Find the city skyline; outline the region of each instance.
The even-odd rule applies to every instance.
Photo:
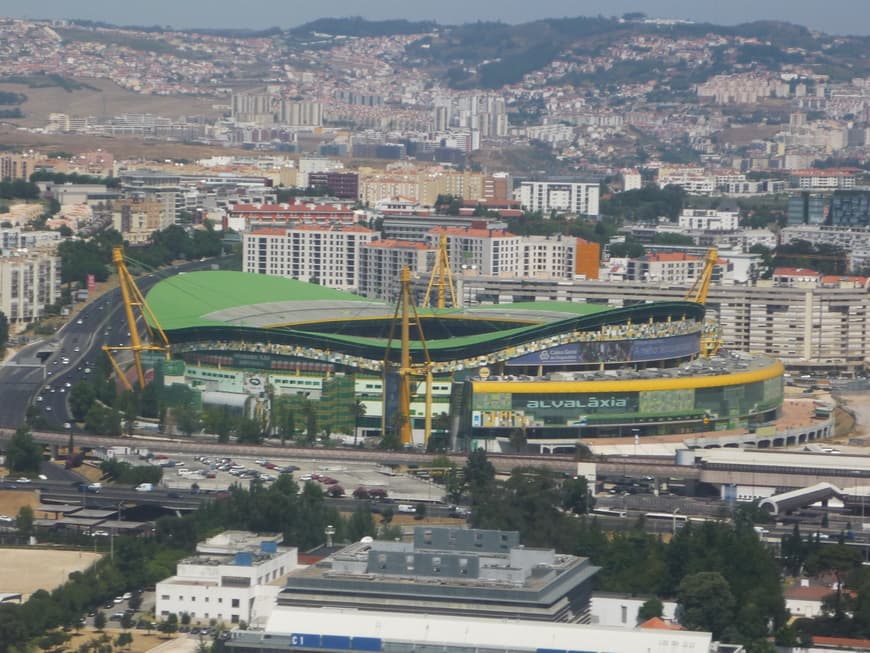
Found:
[[[410,5],[396,0],[372,0],[364,6],[352,0],[333,0],[328,11],[315,6],[294,7],[282,13],[272,0],[251,0],[243,5],[225,0],[217,0],[208,4],[195,0],[182,4],[158,0],[145,6],[97,0],[84,4],[71,5],[63,0],[46,0],[34,8],[23,8],[10,0],[0,0],[0,16],[39,19],[86,19],[121,25],[166,25],[175,28],[242,28],[261,29],[275,26],[287,28],[325,17],[361,16],[373,20],[400,18],[415,20],[435,20],[443,25],[484,20],[499,20],[510,23],[520,23],[550,17],[602,14],[612,16],[634,11],[643,11],[650,16],[726,24],[763,20],[781,20],[836,34],[870,34],[870,6],[861,6],[850,0],[831,0],[822,6],[811,0],[735,0],[727,5],[676,0],[651,0],[639,3],[635,0],[543,0],[533,5],[513,0],[500,4],[498,14],[494,13],[490,3],[444,0],[436,5]]]

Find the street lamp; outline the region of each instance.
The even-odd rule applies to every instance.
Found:
[[[676,521],[677,513],[679,513],[680,509],[679,507],[675,507],[672,513],[672,535],[676,535]]]
[[[634,452],[635,458],[638,454],[639,434],[639,429],[637,428],[633,428],[632,431],[634,438]]]

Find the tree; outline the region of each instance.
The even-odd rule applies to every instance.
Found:
[[[306,399],[303,404],[302,409],[306,425],[306,441],[308,444],[312,444],[316,441],[317,425],[317,413],[316,406],[313,401]]]
[[[637,617],[638,623],[642,623],[652,618],[656,617],[661,618],[663,613],[663,602],[655,596],[645,602],[639,609]]]
[[[96,390],[92,384],[86,381],[79,381],[74,385],[70,391],[68,399],[70,409],[74,418],[78,421],[84,420],[88,412],[96,399]]]
[[[471,453],[467,460],[464,470],[464,477],[473,495],[479,493],[493,483],[495,476],[495,467],[488,461],[485,450],[479,449]]]
[[[178,617],[175,613],[170,613],[165,620],[160,623],[158,627],[159,631],[169,636],[178,631]]]
[[[6,450],[6,464],[9,469],[16,472],[38,472],[42,461],[42,447],[34,441],[30,430],[25,427],[19,427],[10,440]]]
[[[105,614],[101,611],[97,611],[94,617],[94,626],[99,632],[105,628],[107,621]]]
[[[133,610],[139,610],[142,604],[142,595],[139,593],[133,593],[131,597],[128,601],[129,608]]]
[[[680,624],[691,630],[711,631],[714,640],[718,640],[726,627],[732,624],[734,618],[735,600],[727,580],[718,572],[700,572],[685,576],[679,584],[677,616]]]
[[[200,416],[196,408],[189,404],[184,404],[174,408],[173,411],[175,417],[176,425],[186,437],[191,437],[194,433],[199,431],[202,427]]]
[[[115,645],[119,648],[124,648],[129,650],[131,646],[133,641],[133,635],[129,632],[121,632],[117,637],[115,641]],[[129,628],[129,626],[125,626],[125,628]]]
[[[18,530],[22,535],[29,536],[33,531],[34,515],[33,510],[30,506],[26,505],[20,508],[16,519],[16,526]]]
[[[4,313],[0,310],[0,361],[5,355],[6,347],[8,343],[9,331],[8,319]]]
[[[133,618],[132,613],[124,612],[121,618],[120,624],[123,629],[128,629],[132,628],[133,624]]]
[[[366,414],[367,410],[365,404],[357,398],[350,406],[351,417],[353,418],[354,428],[354,446],[357,446],[357,439],[359,427],[359,422]]]
[[[516,428],[511,431],[509,438],[511,446],[514,452],[519,453],[525,452],[527,445],[527,439],[525,429],[521,428]]]
[[[560,492],[561,502],[562,508],[570,511],[576,514],[585,514],[590,511],[592,498],[589,491],[587,481],[583,475],[572,479],[568,479],[563,482]]]
[[[423,502],[418,502],[415,506],[415,519],[420,520],[425,519],[427,513],[427,509],[426,504],[422,503]]]

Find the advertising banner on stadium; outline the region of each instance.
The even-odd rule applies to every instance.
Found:
[[[507,361],[506,365],[521,365],[549,367],[603,362],[646,361],[686,357],[699,352],[700,334],[694,333],[670,337],[633,340],[609,340],[563,344],[539,351],[525,354]]]

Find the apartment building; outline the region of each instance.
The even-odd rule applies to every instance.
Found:
[[[124,240],[132,244],[144,244],[149,242],[153,232],[161,229],[162,219],[162,205],[158,201],[143,199],[123,199],[112,202],[112,218],[113,228],[123,235]]]
[[[44,315],[47,306],[57,303],[60,297],[61,275],[61,263],[58,257],[47,252],[31,251],[0,257],[0,309],[6,316],[10,324],[25,324],[35,321]]]
[[[188,614],[195,623],[208,623],[212,620],[226,624],[237,624],[243,622],[249,625],[264,622],[271,612],[284,578],[298,567],[297,548],[279,546],[283,539],[281,534],[258,534],[241,531],[226,531],[197,545],[196,554],[178,562],[175,575],[157,583],[155,613],[162,618],[170,614]]]
[[[359,283],[360,250],[362,246],[373,239],[376,232],[360,225],[340,226],[299,225],[289,228],[261,228],[242,234],[243,271],[274,276],[283,276],[342,290],[355,290]]]
[[[647,281],[674,284],[691,284],[702,274],[705,264],[704,258],[679,252],[655,252],[636,259],[629,259],[626,268],[625,281]]]
[[[359,200],[372,206],[386,199],[399,197],[418,202],[428,206],[434,205],[439,195],[451,195],[462,199],[479,200],[487,199],[501,201],[509,200],[510,177],[502,173],[491,175],[466,171],[454,171],[437,168],[435,169],[403,171],[377,171],[369,169],[361,170],[359,185]]]
[[[579,215],[597,215],[599,211],[599,186],[597,182],[586,182],[562,180],[550,181],[527,181],[521,182],[518,192],[518,198],[524,208],[528,211],[540,211],[544,214],[548,214],[553,211]]]
[[[300,202],[291,204],[275,204],[271,203],[245,204],[240,203],[227,207],[223,227],[242,232],[267,224],[282,227],[305,224],[320,225],[338,225],[353,226],[360,218],[356,211],[346,204],[321,204]]]
[[[582,239],[560,235],[550,236],[518,236],[497,228],[489,229],[475,225],[468,227],[444,227],[431,229],[426,236],[426,241],[430,247],[436,247],[442,234],[447,238],[448,255],[454,272],[471,271],[476,274],[507,277],[572,279],[578,276],[597,279],[600,249],[597,243],[591,243]]]
[[[865,284],[830,282],[809,288],[777,286],[770,282],[753,286],[711,285],[707,301],[708,312],[718,317],[725,346],[740,351],[749,351],[778,357],[789,366],[802,369],[858,370],[870,363],[870,296]],[[558,283],[551,280],[509,279],[468,274],[459,280],[460,301],[465,305],[522,301],[573,301],[620,306],[643,302],[683,300],[688,287],[664,282],[610,281],[575,280],[571,283]]]
[[[739,212],[710,209],[684,209],[679,216],[678,223],[681,228],[693,230],[712,231],[733,231],[739,229]]]
[[[397,300],[400,287],[400,272],[405,266],[411,271],[412,275],[427,276],[434,267],[436,249],[422,242],[387,239],[368,242],[360,248],[361,260],[360,265],[358,293],[364,296],[393,302]]]

